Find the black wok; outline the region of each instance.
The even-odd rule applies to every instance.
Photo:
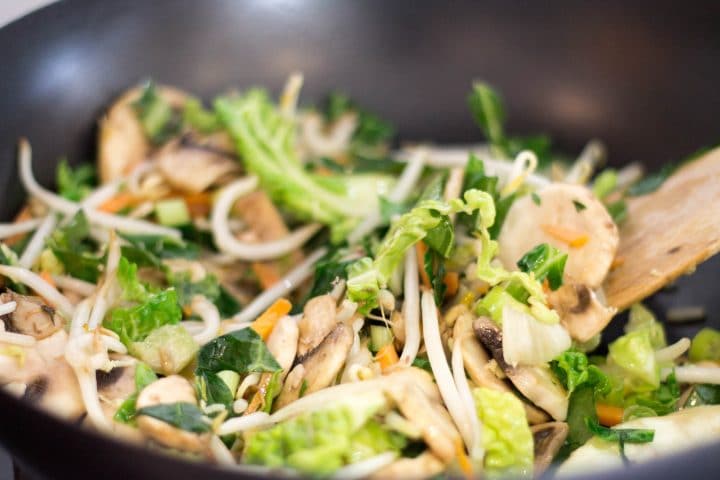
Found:
[[[652,169],[720,139],[717,120],[720,109],[720,3],[655,1],[553,2],[487,1],[483,2],[235,0],[195,1],[188,0],[120,1],[80,0],[51,5],[0,30],[0,151],[1,219],[9,219],[24,201],[14,159],[17,137],[26,135],[33,144],[39,179],[50,186],[58,156],[67,155],[72,163],[93,160],[95,121],[111,99],[129,85],[149,76],[207,97],[228,87],[260,84],[278,88],[292,69],[303,70],[306,80],[305,101],[315,100],[332,87],[341,87],[364,104],[396,123],[404,138],[467,142],[480,139],[463,101],[473,78],[483,78],[500,87],[509,105],[510,127],[514,132],[551,134],[558,147],[574,155],[591,136],[607,141],[612,164],[639,160]],[[0,440],[32,478],[170,478],[238,478],[242,475],[160,456],[65,424],[0,392]],[[708,311],[707,325],[720,326],[720,262],[717,258],[677,283],[677,288],[655,295],[648,304],[660,314],[670,305],[704,305]],[[595,478],[713,478],[720,469],[720,443],[624,471],[599,472]],[[671,339],[693,333],[700,324],[670,328]]]

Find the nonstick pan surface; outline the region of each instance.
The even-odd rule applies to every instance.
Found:
[[[589,138],[600,138],[608,144],[611,164],[639,161],[653,169],[720,140],[718,117],[720,110],[720,2],[635,1],[573,2],[374,0],[353,1],[239,0],[125,0],[77,0],[52,5],[0,29],[0,218],[7,221],[25,201],[14,160],[17,137],[26,136],[32,142],[38,179],[51,186],[58,157],[66,155],[72,164],[94,160],[95,122],[105,106],[127,86],[147,78],[178,86],[208,99],[225,88],[264,85],[278,89],[290,71],[301,70],[305,75],[304,101],[319,101],[328,90],[340,88],[397,125],[402,138],[457,142],[480,141],[464,102],[472,80],[481,78],[497,86],[507,100],[511,132],[550,134],[559,149],[575,155]],[[253,477],[161,456],[66,424],[0,392],[0,440],[31,478],[173,479]],[[669,328],[670,340],[694,333],[702,325],[720,326],[720,261],[717,257],[647,302],[661,317],[669,306],[703,305],[707,311],[707,322]],[[715,478],[720,470],[720,445],[714,445],[622,471],[600,472],[593,478],[632,479]],[[610,330],[620,332],[621,319]]]

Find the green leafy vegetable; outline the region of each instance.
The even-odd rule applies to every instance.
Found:
[[[628,333],[638,331],[647,331],[653,349],[659,349],[667,346],[666,335],[662,323],[658,322],[653,313],[639,302],[631,306],[629,320],[628,324],[625,327],[625,332]]]
[[[592,433],[587,426],[586,419],[591,418],[597,421],[596,404],[596,395],[594,386],[586,383],[581,385],[570,395],[568,407],[568,414],[566,420],[569,430],[565,443],[558,455],[559,460],[567,458],[572,452],[586,443],[588,439],[592,437]]]
[[[648,392],[634,392],[627,394],[623,403],[625,407],[624,421],[643,416],[662,416],[676,411],[681,392],[673,371],[665,381],[660,383],[659,387],[655,390]]]
[[[11,266],[17,265],[18,261],[17,254],[4,243],[0,241],[0,264]],[[6,276],[3,280],[3,285],[11,290],[21,294],[27,294],[27,288],[24,284],[15,282]]]
[[[596,436],[607,442],[618,443],[620,454],[624,462],[628,462],[624,448],[625,444],[630,443],[638,444],[643,443],[649,443],[653,441],[654,437],[654,430],[648,429],[608,428],[602,426],[593,418],[586,418],[586,424],[589,430]]]
[[[134,342],[142,342],[154,330],[162,326],[177,324],[183,316],[174,289],[169,289],[155,294],[149,295],[144,303],[129,308],[116,308],[111,311],[109,320],[105,321],[105,326],[119,335],[121,341],[128,346]]]
[[[56,183],[59,195],[72,201],[78,202],[85,198],[91,191],[96,181],[96,174],[94,166],[90,164],[83,164],[73,169],[69,164],[67,159],[63,158],[58,165],[56,171]]]
[[[227,384],[217,373],[207,372],[200,372],[196,379],[196,383],[199,397],[209,405],[214,404],[223,404],[227,410],[232,411],[232,405],[235,399],[234,392]]]
[[[650,335],[648,330],[643,329],[630,332],[619,338],[609,345],[608,360],[623,370],[627,376],[627,380],[634,383],[637,389],[644,388],[648,390],[656,389],[660,383],[659,369],[655,359],[655,353]]]
[[[430,281],[430,284],[433,290],[436,305],[441,305],[444,298],[447,287],[444,281],[445,271],[445,259],[434,250],[428,249],[424,256],[423,263],[423,267]]]
[[[54,230],[47,240],[46,245],[63,265],[65,272],[69,275],[89,282],[96,283],[100,275],[100,269],[104,261],[104,257],[95,253],[96,248],[89,240],[89,225],[84,213],[81,209],[67,224]]]
[[[533,447],[533,437],[527,422],[524,408],[520,400],[510,393],[497,391],[485,388],[477,388],[472,391],[478,416],[483,426],[483,445],[485,449],[484,465],[487,472],[492,475],[499,475],[515,477],[532,477],[534,452]]]
[[[194,98],[188,98],[184,105],[182,114],[183,122],[191,127],[201,133],[208,134],[212,133],[221,129],[222,125],[214,112],[206,110],[198,99]]]
[[[720,405],[720,385],[702,384],[697,384],[692,387],[692,391],[688,397],[683,407],[688,408],[704,405]]]
[[[161,96],[153,82],[148,82],[143,88],[140,98],[132,104],[137,115],[143,130],[148,139],[154,144],[158,145],[164,143],[179,132],[181,126],[181,122],[179,117],[170,104]]]
[[[573,204],[577,212],[580,212],[586,209],[587,208],[586,205],[579,201],[575,200],[573,200]]]
[[[169,237],[157,235],[150,235],[128,234],[124,233],[122,237],[127,240],[134,246],[147,251],[155,257],[160,259],[177,258],[182,258],[191,260],[197,258],[199,254],[199,249],[198,245]]]
[[[540,206],[541,204],[541,198],[536,192],[532,192],[530,195],[532,200],[535,205]]]
[[[196,372],[207,372],[216,373],[224,370],[228,370],[243,374],[255,372],[274,372],[282,369],[270,352],[260,336],[252,329],[246,328],[237,330],[214,339],[201,348],[198,357],[198,363]]]
[[[622,199],[619,200],[610,204],[606,206],[606,207],[613,220],[617,224],[622,223],[627,217],[627,203]]]
[[[182,325],[167,324],[154,329],[141,341],[130,343],[128,347],[130,353],[147,363],[153,370],[164,375],[169,375],[177,373],[184,369],[194,359],[199,347],[197,343]]]
[[[167,275],[170,284],[177,291],[178,303],[182,306],[186,306],[190,305],[194,296],[198,295],[202,295],[210,301],[214,302],[220,297],[220,287],[216,277],[213,275],[207,275],[201,280],[193,282],[189,272],[184,272],[180,273]]]
[[[328,121],[333,122],[339,119],[344,114],[352,114],[356,116],[357,125],[351,141],[350,150],[353,155],[368,158],[384,158],[386,144],[391,140],[395,133],[393,126],[376,115],[361,108],[345,94],[338,92],[333,92],[328,97],[325,113]]]
[[[377,211],[379,188],[387,188],[389,178],[379,174],[369,176],[351,175],[337,175],[319,176],[310,174],[298,159],[295,147],[295,125],[292,119],[281,115],[264,91],[255,89],[237,97],[223,97],[215,101],[216,111],[236,143],[237,149],[248,171],[258,176],[262,186],[269,194],[273,200],[300,219],[318,221],[331,227],[333,241],[338,242],[363,218],[373,212]]]
[[[432,371],[429,360],[427,358],[421,357],[416,357],[413,361],[411,365],[415,367],[420,368],[428,372],[432,373]]]
[[[628,188],[628,195],[635,196],[645,195],[653,192],[658,189],[677,168],[677,164],[665,164],[658,172],[648,175]]]
[[[563,276],[565,264],[567,260],[567,254],[548,244],[544,243],[538,245],[524,255],[517,263],[521,271],[528,273],[532,272],[537,280],[541,282],[547,277],[549,285],[552,290],[558,289],[563,284]]]
[[[331,249],[316,265],[312,286],[302,302],[295,304],[293,310],[294,313],[300,313],[305,304],[309,300],[317,296],[323,295],[331,291],[338,280],[346,280],[348,275],[347,269],[355,260],[344,260],[343,258],[346,252],[342,249]]]
[[[202,411],[195,405],[191,403],[181,402],[176,403],[155,405],[143,408],[137,411],[137,415],[144,415],[155,418],[183,430],[195,433],[205,433],[211,431],[211,424],[206,420]]]
[[[692,340],[688,355],[690,360],[693,362],[698,362],[707,360],[714,361],[720,361],[720,331],[707,327],[702,329],[696,334]]]
[[[592,188],[593,193],[597,198],[602,200],[615,190],[618,178],[617,171],[613,169],[604,169],[595,179]]]
[[[596,366],[589,363],[587,356],[581,352],[573,350],[568,350],[561,355],[555,360],[550,363],[550,367],[554,374],[560,381],[570,395],[580,386],[586,385],[594,388],[595,392],[600,394],[605,393],[609,390],[609,381],[605,373]]]
[[[271,379],[266,388],[263,400],[263,405],[261,410],[267,413],[271,412],[274,400],[279,395],[281,391],[283,386],[282,377],[282,370],[272,373]]]

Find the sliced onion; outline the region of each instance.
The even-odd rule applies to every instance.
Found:
[[[470,420],[457,389],[446,358],[439,329],[439,321],[432,291],[425,290],[422,295],[421,303],[422,307],[422,325],[425,345],[429,362],[439,390],[446,407],[459,431],[468,450],[470,452],[474,439],[470,424]]]
[[[72,216],[81,208],[80,204],[68,200],[42,187],[35,179],[32,172],[31,153],[30,146],[26,139],[21,139],[19,146],[19,161],[20,179],[28,193],[37,198],[53,210],[59,211],[65,215]],[[168,236],[174,238],[181,238],[181,233],[175,229],[161,226],[145,221],[132,219],[99,211],[88,209],[85,213],[89,223],[107,228],[139,234]]]
[[[193,297],[191,304],[191,310],[202,318],[205,327],[199,332],[192,335],[195,341],[202,345],[214,339],[218,334],[220,326],[220,315],[216,306],[201,295],[197,295]]]
[[[270,414],[263,412],[254,412],[247,415],[233,418],[222,423],[216,431],[217,435],[223,436],[229,434],[242,432],[264,426],[269,424]]]
[[[390,451],[354,463],[341,468],[335,471],[329,478],[341,480],[355,480],[368,477],[370,475],[393,462],[397,456],[397,453]]]
[[[660,349],[655,352],[655,358],[657,362],[665,362],[672,361],[684,354],[690,347],[691,343],[690,338],[682,338],[671,345],[664,348]]]
[[[297,288],[300,284],[314,273],[314,264],[327,253],[325,246],[317,249],[305,258],[303,262],[290,272],[274,285],[258,296],[240,312],[233,317],[233,321],[241,323],[252,321],[266,309],[276,300]]]
[[[57,225],[57,220],[54,214],[47,215],[35,232],[24,250],[18,261],[18,265],[24,268],[31,268],[41,254],[45,245],[47,237],[50,235]]]
[[[44,219],[34,218],[33,219],[12,223],[0,223],[0,239],[5,239],[5,238],[29,232],[37,228]]]
[[[404,366],[410,366],[415,359],[420,346],[421,337],[420,326],[420,309],[419,290],[418,269],[415,248],[410,248],[405,255],[404,298],[402,314],[404,318],[405,326],[405,341],[399,363]]]
[[[242,260],[251,261],[270,260],[286,255],[298,249],[318,231],[322,228],[322,225],[315,223],[303,226],[279,240],[259,243],[251,243],[239,241],[231,232],[228,222],[228,216],[233,205],[238,198],[253,191],[258,186],[258,179],[254,176],[249,176],[232,183],[223,188],[215,199],[211,215],[211,222],[214,241],[218,248],[223,252]]]
[[[63,295],[40,276],[24,268],[4,265],[0,265],[0,275],[4,275],[16,282],[21,283],[29,287],[46,300],[49,304],[55,308],[67,318],[71,318],[74,310],[72,303]]]

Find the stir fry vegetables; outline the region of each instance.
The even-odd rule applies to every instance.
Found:
[[[474,83],[469,98],[470,112],[488,143],[463,149],[423,145],[395,148],[393,126],[337,91],[316,109],[299,106],[302,76],[292,75],[277,102],[264,88],[220,95],[208,106],[181,90],[151,83],[127,91],[101,120],[97,167],[59,162],[55,193],[36,182],[29,143],[20,140],[19,170],[30,199],[15,223],[0,225],[0,384],[7,390],[83,426],[219,464],[326,478],[429,478],[440,474],[492,478],[537,476],[555,462],[563,472],[603,463],[623,465],[665,453],[676,438],[685,444],[718,438],[717,429],[700,418],[720,418],[720,332],[705,328],[694,338],[671,339],[649,308],[634,304],[623,333],[599,355],[602,333],[617,311],[605,302],[603,283],[614,264],[626,208],[623,197],[654,191],[671,171],[642,179],[636,170],[604,170],[592,179],[605,151],[597,141],[590,142],[573,166],[563,163],[545,136],[509,136],[501,97],[487,83]]]

